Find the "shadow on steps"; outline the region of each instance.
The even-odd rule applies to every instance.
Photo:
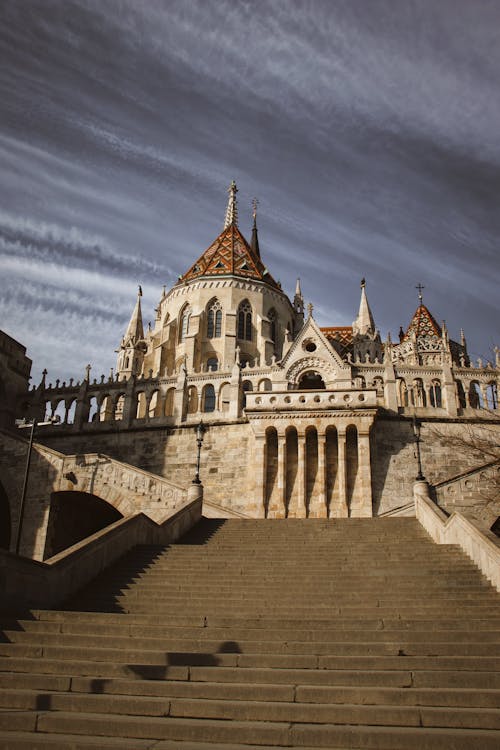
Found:
[[[210,519],[202,517],[200,521],[182,537],[175,544],[186,545],[203,545],[208,543],[226,523],[228,519]]]

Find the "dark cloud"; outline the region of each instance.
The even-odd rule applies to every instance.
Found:
[[[226,186],[233,177],[239,182],[241,230],[249,232],[251,197],[258,195],[261,246],[269,268],[290,292],[298,274],[322,324],[350,323],[356,315],[360,277],[367,276],[370,301],[383,334],[407,322],[416,304],[415,283],[425,283],[425,301],[456,337],[463,325],[473,351],[484,354],[499,340],[497,313],[500,165],[498,3],[487,0],[422,0],[418,2],[347,0],[149,0],[146,4],[130,0],[4,0],[0,6],[0,150],[3,208],[0,217],[0,283],[3,287],[2,326],[28,346],[38,372],[48,361],[57,375],[68,377],[81,367],[80,352],[62,354],[61,341],[80,330],[86,356],[104,369],[114,363],[114,349],[133,303],[137,282],[145,284],[144,308],[152,311],[163,283],[172,284],[222,229]],[[36,336],[24,321],[36,315]]]

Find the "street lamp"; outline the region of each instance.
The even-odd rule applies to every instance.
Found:
[[[421,430],[421,425],[414,414],[413,419],[413,430],[415,438],[416,446],[416,452],[418,471],[416,478],[416,481],[425,481],[425,478],[422,472],[421,455],[420,448],[421,436],[420,438]]]
[[[200,470],[201,448],[203,441],[204,435],[207,429],[201,420],[196,429],[197,451],[197,458],[196,473],[192,483],[195,484],[201,484],[201,482],[199,474]]]
[[[21,429],[26,428],[31,428],[30,433],[26,463],[21,498],[19,519],[16,542],[15,553],[19,554],[21,536],[21,532],[24,514],[25,501],[26,497],[33,442],[35,431],[37,426],[45,426],[60,422],[60,416],[53,416],[48,421],[40,422],[35,418],[30,422],[25,419],[21,420],[16,420],[16,426]]]

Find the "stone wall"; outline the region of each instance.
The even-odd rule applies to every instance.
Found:
[[[490,436],[500,433],[500,425],[470,425],[458,420],[434,420],[422,423],[421,436],[421,456],[423,472],[430,485],[438,485],[434,496],[441,507],[448,512],[459,511],[465,515],[489,527],[500,514],[500,498],[498,494],[498,481],[495,487],[492,480],[494,475],[498,476],[498,467],[480,468],[490,460],[471,450],[467,443],[467,434],[472,430]],[[371,438],[372,462],[372,478],[374,513],[382,513],[406,503],[412,494],[412,485],[417,473],[416,450],[411,422],[395,418],[378,418],[373,426]]]
[[[54,448],[69,453],[93,451],[104,453],[163,476],[182,487],[188,485],[195,474],[196,454],[195,433],[193,427],[159,428],[150,427],[142,431],[99,432],[89,435],[58,437],[44,438]],[[209,427],[203,443],[201,462],[201,475],[207,501],[253,515],[259,512],[256,485],[261,468],[255,465],[255,439],[250,425],[243,422],[229,424],[214,424]],[[412,489],[417,470],[414,439],[411,421],[388,417],[377,417],[371,431],[371,454],[374,513],[379,514],[406,504],[412,496]],[[478,458],[465,449],[451,448],[435,434],[436,430],[458,435],[464,431],[464,424],[458,421],[429,421],[422,424],[421,441],[422,466],[425,476],[431,484],[440,483],[479,465]],[[476,504],[484,502],[479,486],[476,494],[469,488]],[[497,504],[492,504],[490,515],[496,512]]]

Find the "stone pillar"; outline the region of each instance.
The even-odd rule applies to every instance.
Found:
[[[254,481],[254,495],[256,502],[255,517],[264,517],[265,513],[266,487],[267,466],[266,445],[266,439],[265,434],[255,436],[254,461],[255,470]]]
[[[284,518],[285,512],[286,471],[286,435],[278,433],[278,465],[277,486],[276,507],[273,517]]]
[[[187,384],[187,373],[185,367],[182,366],[178,377],[174,395],[173,411],[173,415],[176,421],[184,421],[186,416]]]
[[[306,454],[306,437],[304,432],[298,434],[298,455],[297,478],[298,485],[297,502],[297,506],[295,510],[294,516],[298,518],[306,518],[306,469],[307,465]]]
[[[373,513],[372,508],[371,464],[370,455],[370,442],[369,433],[358,433],[358,459],[357,496],[357,500],[351,510],[351,517],[372,517]]]
[[[318,458],[317,475],[315,485],[317,489],[311,503],[309,514],[310,517],[321,518],[326,518],[326,464],[325,460],[326,444],[326,437],[325,433],[319,434],[317,436],[318,443],[317,447],[318,453]]]
[[[443,363],[442,372],[443,376],[442,381],[442,398],[443,406],[446,410],[449,416],[457,416],[458,412],[455,381],[454,380],[451,367],[448,363]]]
[[[338,467],[337,471],[338,475],[337,483],[338,491],[338,497],[336,502],[332,499],[331,512],[331,517],[348,517],[347,500],[347,475],[346,452],[346,434],[345,429],[338,430]]]

